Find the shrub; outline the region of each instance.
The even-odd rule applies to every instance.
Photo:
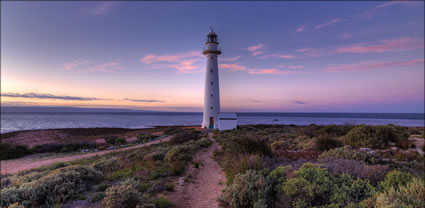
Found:
[[[104,191],[111,186],[110,184],[102,183],[98,185],[95,187],[96,192],[97,191],[98,192],[102,192]]]
[[[8,208],[26,208],[24,206],[17,202],[16,203],[9,205]]]
[[[141,194],[132,184],[128,183],[124,183],[122,184],[113,186],[107,189],[105,193],[106,195],[102,202],[105,208],[135,208],[137,205],[142,203],[142,198]]]
[[[377,184],[378,182],[383,180],[389,167],[385,165],[366,165],[364,162],[355,160],[336,159],[326,161],[325,167],[327,168],[329,172],[336,176],[342,174],[349,174],[356,178],[367,179],[373,183],[373,184]]]
[[[32,148],[31,151],[35,153],[55,152],[68,152],[77,151],[81,149],[95,149],[97,144],[88,142],[86,143],[79,143],[59,144],[47,144],[37,145]]]
[[[110,172],[115,171],[121,169],[121,161],[120,157],[116,156],[112,157],[104,157],[99,160],[96,161],[92,166],[97,170],[99,170],[103,172]]]
[[[126,144],[127,142],[125,138],[121,138],[116,136],[110,136],[105,138],[105,142],[109,145],[115,145]]]
[[[398,186],[398,188],[391,187],[389,190],[379,194],[376,198],[376,203],[375,208],[402,207],[425,207],[425,186],[424,181],[416,178],[414,178],[411,182],[404,186]]]
[[[10,159],[19,158],[31,153],[29,149],[25,146],[21,145],[17,145],[6,143],[1,142],[0,145],[0,160],[5,160]]]
[[[95,170],[89,166],[75,165],[57,169],[49,172],[44,176],[30,182],[24,183],[17,187],[2,189],[1,192],[2,197],[1,200],[1,206],[7,206],[12,203],[19,202],[26,206],[52,205],[58,203],[64,202],[70,199],[78,197],[83,191],[87,190],[90,183],[97,181],[103,177],[102,173]]]
[[[382,181],[379,185],[380,189],[384,191],[387,190],[389,190],[391,188],[398,189],[399,186],[404,186],[410,182],[412,181],[413,177],[410,173],[398,171],[399,170],[392,170],[386,174],[384,181]]]
[[[198,140],[200,137],[201,133],[200,131],[190,130],[184,130],[186,131],[182,131],[176,134],[170,139],[170,143],[173,144],[179,144],[192,140]]]
[[[262,207],[266,208],[270,203],[270,199],[269,199],[272,188],[265,177],[254,170],[250,170],[243,174],[238,174],[232,184],[225,188],[224,192],[219,196],[217,200],[221,207],[230,208],[240,208],[251,207],[258,208]]]
[[[292,197],[292,205],[295,207],[302,207],[321,206],[325,207],[328,205],[339,207],[343,207],[351,203],[358,203],[367,198],[372,196],[374,192],[374,188],[367,182],[360,179],[354,180],[349,174],[344,174],[337,176],[333,176],[328,173],[326,169],[310,163],[305,163],[299,170],[295,171],[295,177],[288,180],[283,186],[284,193]]]
[[[353,149],[349,146],[345,146],[343,147],[332,149],[323,153],[320,156],[319,154],[319,159],[323,160],[330,159],[339,159],[337,158],[343,159],[354,160],[365,161],[368,159],[368,155],[367,154],[363,152],[357,151]]]
[[[180,130],[180,128],[176,127],[168,127],[168,128],[164,130],[164,134],[168,135],[172,135],[178,133]]]
[[[96,194],[95,192],[91,198],[90,198],[89,202],[91,203],[103,200],[105,198],[106,194],[103,192],[96,192]]]
[[[171,175],[180,175],[184,172],[185,168],[185,163],[182,161],[174,161],[169,164],[169,170]]]
[[[271,147],[271,151],[274,153],[278,152],[279,150],[288,149],[290,148],[290,146],[287,142],[281,141],[275,141],[270,145]]]
[[[401,148],[399,149],[403,149],[405,150],[409,148],[409,140],[407,139],[400,139],[397,143],[397,147]]]
[[[396,153],[395,151],[394,157],[396,160],[403,161],[415,161],[422,162],[424,158],[416,151],[410,151],[406,152],[398,151]]]
[[[158,208],[166,208],[171,207],[171,203],[169,202],[167,197],[160,195],[162,196],[160,196],[154,200],[155,207]]]
[[[150,135],[146,134],[141,134],[137,136],[137,140],[140,142],[147,142],[153,140],[159,136]]]
[[[317,150],[322,151],[327,151],[331,149],[337,148],[342,146],[342,143],[338,140],[329,136],[328,134],[323,134],[319,135],[316,141],[316,146]]]
[[[166,154],[164,159],[165,161],[170,163],[176,160],[189,161],[193,158],[192,157],[191,152],[195,149],[192,145],[182,144],[183,145],[178,145],[171,148]]]
[[[223,144],[223,149],[228,152],[232,154],[254,154],[267,155],[267,156],[271,155],[271,149],[266,139],[257,137],[250,136],[246,136],[244,137],[237,137],[231,138]]]
[[[392,125],[391,124],[384,126],[375,126],[359,125],[355,127],[347,133],[344,137],[344,145],[350,145],[354,147],[368,147],[373,148],[384,149],[388,147],[390,142],[398,143],[401,139],[407,139],[409,135],[407,129],[408,128]]]
[[[206,138],[203,138],[195,142],[199,147],[204,148],[208,147],[213,143],[210,139]]]
[[[237,174],[242,174],[249,170],[262,170],[264,167],[263,161],[263,157],[260,155],[250,155],[244,154],[246,155],[241,155],[228,163],[225,168],[225,173],[227,181],[228,184],[233,183],[232,182],[234,178]]]
[[[343,136],[347,134],[354,126],[352,125],[328,125],[321,127],[318,131],[317,130],[318,134],[322,134],[329,135],[335,137]]]

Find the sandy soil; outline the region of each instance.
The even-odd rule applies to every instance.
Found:
[[[424,152],[422,150],[422,146],[424,145],[425,141],[425,139],[418,137],[413,137],[408,139],[410,140],[410,141],[414,143],[416,147],[415,148],[418,153],[422,156],[424,156]]]
[[[169,136],[164,138],[157,140],[145,143],[118,149],[99,151],[100,152],[84,153],[78,153],[69,155],[63,154],[37,154],[29,155],[25,157],[16,159],[0,161],[1,174],[11,173],[15,173],[20,171],[27,170],[53,164],[59,162],[65,162],[91,157],[98,155],[100,156],[106,154],[113,152],[129,150],[151,145],[161,142],[167,141],[173,136]]]
[[[183,177],[178,178],[177,185],[174,192],[169,193],[168,197],[171,202],[179,208],[211,208],[218,207],[217,198],[221,193],[225,186],[226,180],[223,172],[217,162],[213,158],[213,153],[215,149],[220,148],[219,144],[212,139],[212,132],[209,135],[214,142],[207,150],[202,151],[195,156],[194,161],[199,161],[199,168],[196,168],[192,165],[187,169]]]

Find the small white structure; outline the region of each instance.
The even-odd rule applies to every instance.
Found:
[[[236,113],[220,113],[219,116],[219,125],[218,129],[221,131],[226,130],[232,130],[237,128],[237,117]]]
[[[218,128],[218,118],[220,111],[220,102],[219,85],[218,62],[218,57],[221,53],[218,47],[217,35],[211,30],[207,36],[206,46],[203,52],[207,59],[206,66],[205,86],[204,101],[203,117],[202,128],[214,129]]]

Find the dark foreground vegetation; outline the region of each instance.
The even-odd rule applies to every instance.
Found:
[[[208,139],[206,134],[193,130],[181,130],[169,141],[134,150],[123,151],[76,161],[68,163],[59,163],[51,166],[1,177],[1,192],[0,207],[68,207],[77,201],[80,206],[89,207],[101,206],[109,208],[130,208],[141,207],[165,208],[171,206],[165,195],[169,191],[173,191],[174,185],[171,178],[182,173],[190,162],[197,151],[209,146],[212,142]],[[139,135],[138,142],[145,142],[156,138],[156,135]],[[114,138],[109,138],[110,142],[116,144],[120,143],[120,139]]]
[[[380,126],[353,125],[334,126],[286,126],[258,125],[256,126],[243,126],[234,131],[216,132],[215,136],[217,141],[222,145],[222,149],[215,152],[215,157],[225,172],[227,180],[227,187],[218,199],[220,206],[228,208],[238,208],[253,207],[257,208],[278,207],[314,207],[331,208],[348,207],[352,208],[371,207],[383,208],[396,207],[425,207],[424,157],[419,155],[415,149],[415,144],[408,139],[411,134],[423,135],[423,128],[409,128],[392,125]]]

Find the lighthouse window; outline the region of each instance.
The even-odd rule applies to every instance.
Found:
[[[210,94],[211,97],[213,97],[213,94]]]
[[[209,70],[212,72],[213,72],[213,69]]]
[[[213,106],[210,106],[211,111],[213,108]]]
[[[210,85],[213,85],[213,82],[210,82]]]
[[[213,59],[213,57],[210,58]]]

